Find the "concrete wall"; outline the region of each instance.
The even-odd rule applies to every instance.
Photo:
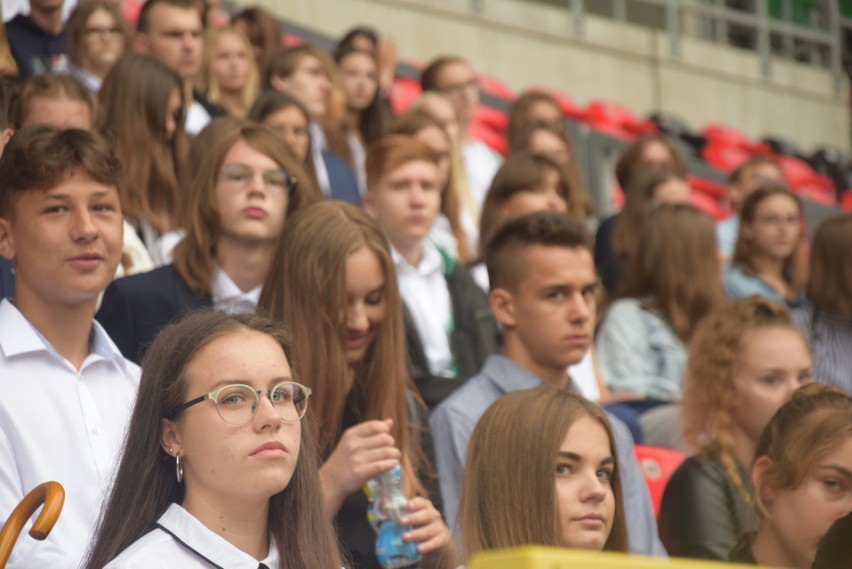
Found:
[[[749,52],[683,37],[680,56],[674,58],[665,32],[593,16],[585,17],[583,34],[578,36],[568,9],[516,0],[237,0],[237,3],[260,3],[285,19],[336,37],[354,24],[367,23],[396,38],[402,58],[426,61],[437,55],[450,53],[463,54],[478,71],[501,78],[516,91],[535,84],[562,89],[580,106],[595,98],[619,101],[641,115],[659,109],[675,113],[697,128],[714,121],[735,125],[752,137],[774,134],[793,140],[807,150],[819,144],[831,144],[850,149],[850,118],[847,82],[836,92],[829,71],[773,59],[770,78],[762,75],[759,57]]]

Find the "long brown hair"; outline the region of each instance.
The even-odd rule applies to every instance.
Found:
[[[75,66],[81,66],[84,37],[86,33],[86,25],[91,15],[98,10],[106,12],[111,16],[123,43],[124,52],[129,48],[131,34],[129,25],[124,18],[120,8],[116,3],[100,0],[89,0],[77,4],[71,13],[66,24],[68,43],[68,55],[70,63]]]
[[[767,511],[762,499],[762,491],[766,488],[784,490],[797,488],[823,457],[852,437],[852,397],[838,388],[814,383],[805,385],[797,390],[790,401],[779,409],[762,433],[755,450],[755,461],[764,456],[772,460],[769,465],[755,480],[755,492],[758,514],[765,515]]]
[[[257,151],[267,156],[296,178],[296,184],[289,197],[286,216],[319,199],[317,191],[304,171],[300,162],[281,139],[268,127],[244,120],[228,119],[229,124],[219,130],[218,140],[211,142],[211,147],[198,166],[198,170],[187,192],[184,225],[187,236],[174,248],[173,259],[174,268],[191,289],[202,295],[210,294],[219,229],[219,214],[215,196],[215,190],[224,158],[233,145],[242,140]]]
[[[145,357],[140,385],[118,471],[85,564],[86,569],[100,569],[130,545],[150,531],[157,520],[172,503],[182,503],[185,488],[175,478],[174,459],[163,451],[159,437],[161,420],[186,399],[186,372],[195,355],[213,340],[245,330],[266,334],[278,343],[289,360],[292,356],[289,336],[280,323],[254,315],[231,315],[219,312],[199,312],[190,315],[160,332]],[[300,453],[293,476],[285,489],[270,498],[268,525],[271,541],[277,547],[282,566],[324,569],[338,569],[341,563],[334,531],[325,513],[317,468],[315,444],[308,428],[302,428]]]
[[[641,230],[654,206],[654,195],[658,187],[672,180],[686,181],[684,176],[672,168],[661,166],[647,166],[638,170],[630,179],[626,188],[624,188],[625,204],[618,218],[613,231],[613,250],[627,260],[634,254]]]
[[[455,184],[457,179],[453,172],[454,166],[450,158],[450,173],[446,186],[441,193],[441,212],[448,218],[454,236],[458,245],[458,259],[462,262],[468,262],[470,255],[467,236],[462,227],[460,219],[460,204]],[[388,134],[396,134],[414,137],[423,130],[430,127],[437,128],[446,138],[449,148],[452,149],[453,145],[447,132],[431,115],[421,110],[412,110],[398,117],[391,125]]]
[[[627,551],[627,539],[620,476],[612,430],[604,412],[595,404],[562,389],[543,386],[538,388],[511,393],[502,397],[485,412],[476,425],[469,443],[460,503],[459,520],[465,559],[480,551],[531,545],[560,546],[560,526],[557,514],[554,478],[557,455],[566,434],[576,420],[587,416],[599,422],[608,435],[612,457],[616,461],[611,483],[615,506],[613,526],[603,548],[607,551]]]
[[[651,213],[641,233],[636,253],[630,260],[624,282],[618,296],[642,299],[644,307],[659,310],[682,341],[688,342],[701,319],[725,302],[717,256],[714,223],[710,216],[688,205],[661,205]]]
[[[816,231],[811,245],[810,272],[806,293],[807,297],[817,308],[845,316],[852,316],[852,253],[849,248],[852,241],[852,213],[837,215],[822,222]]]
[[[363,421],[393,418],[392,436],[403,453],[402,463],[406,480],[406,490],[413,493],[422,491],[416,472],[421,454],[411,431],[405,390],[415,391],[407,372],[402,306],[389,245],[375,220],[360,208],[338,201],[325,201],[311,205],[289,219],[282,236],[279,253],[275,257],[262,290],[258,306],[270,316],[287,322],[296,337],[294,368],[304,384],[313,389],[317,422],[314,426],[322,456],[329,455],[337,442],[347,401],[356,405]],[[362,362],[350,371],[343,346],[345,327],[341,319],[347,308],[345,273],[348,255],[365,246],[376,255],[383,270],[385,314],[377,335]]]
[[[779,195],[786,196],[796,204],[800,215],[804,214],[801,199],[794,194],[781,182],[767,180],[761,183],[744,201],[741,211],[740,231],[731,261],[732,266],[741,265],[752,271],[756,269],[754,265],[754,260],[758,253],[750,239],[746,238],[743,233],[743,227],[755,223],[756,212],[761,202],[770,197]],[[798,242],[791,254],[785,259],[782,270],[782,278],[796,294],[803,286],[806,279],[802,252],[799,246],[801,239],[801,234]]]
[[[791,331],[801,338],[801,334],[791,321],[787,309],[779,304],[758,296],[751,296],[738,299],[715,310],[699,325],[692,340],[686,370],[682,403],[682,416],[684,420],[684,435],[688,443],[696,450],[717,452],[726,473],[745,502],[751,504],[751,493],[748,483],[742,479],[735,457],[731,412],[737,400],[736,378],[743,339],[750,331],[780,328]]]
[[[188,153],[188,140],[184,132],[182,117],[175,117],[177,129],[169,142],[165,129],[169,98],[173,92],[182,93],[182,81],[176,73],[152,56],[129,53],[118,61],[105,78],[98,96],[101,106],[96,128],[113,139],[115,151],[123,166],[122,182],[119,188],[123,211],[128,218],[135,222],[145,221],[161,233],[177,227],[180,218],[181,192],[183,177],[180,168],[186,161]]]

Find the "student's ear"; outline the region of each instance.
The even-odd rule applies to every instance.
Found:
[[[2,144],[0,146],[4,147],[9,141],[15,132],[14,127],[10,126],[3,130],[0,134],[0,138],[2,138]]]
[[[270,81],[270,85],[274,90],[285,94],[288,90],[288,83],[286,79],[282,77],[276,75],[272,75],[269,80]]]
[[[0,255],[10,261],[14,260],[15,256],[15,250],[13,234],[10,221],[0,217]]]
[[[134,51],[141,54],[148,54],[150,51],[149,43],[149,39],[147,34],[142,32],[138,32],[134,35],[132,43]]]
[[[765,455],[758,458],[753,465],[751,472],[751,478],[752,486],[756,492],[761,493],[759,497],[763,504],[768,505],[772,502],[776,493],[774,489],[762,482],[764,476],[767,470],[774,464],[771,458]]]
[[[515,312],[515,306],[513,294],[504,288],[492,288],[489,294],[489,301],[492,313],[496,320],[504,327],[510,327],[514,326],[516,321]]]
[[[173,421],[162,417],[160,424],[160,441],[161,447],[169,456],[176,456],[181,454],[181,449],[180,438],[176,429]]]

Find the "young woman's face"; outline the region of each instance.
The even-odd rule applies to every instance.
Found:
[[[668,147],[660,141],[655,140],[647,143],[644,147],[641,153],[640,161],[644,164],[659,166],[667,166],[671,167],[674,163],[674,159]]]
[[[283,169],[276,161],[255,149],[244,140],[238,140],[226,154],[217,179],[215,191],[220,225],[220,239],[237,241],[244,244],[273,242],[279,235],[283,227],[289,200],[289,189],[284,185],[273,183],[278,177]]]
[[[576,420],[567,431],[556,459],[555,485],[558,517],[562,546],[583,549],[601,550],[606,542],[613,525],[616,505],[612,485],[612,478],[615,466],[609,436],[599,421],[587,415]]]
[[[685,180],[677,178],[672,178],[656,186],[652,192],[652,200],[658,204],[689,204],[691,195],[691,189]]]
[[[309,121],[297,106],[293,105],[276,111],[266,116],[263,120],[263,124],[267,125],[277,132],[285,141],[297,156],[304,162],[307,158],[310,144],[309,133]]]
[[[204,401],[184,410],[173,420],[164,419],[161,428],[161,445],[168,454],[182,456],[186,494],[184,505],[189,511],[202,502],[208,507],[232,509],[236,504],[257,504],[282,491],[289,483],[297,464],[300,448],[301,422],[285,422],[264,393],[260,398],[256,413],[247,424],[238,426],[227,423],[221,418],[213,401]],[[231,384],[243,384],[256,389],[268,389],[292,377],[288,361],[280,345],[267,334],[243,329],[228,333],[215,339],[200,349],[187,366],[184,401],[189,401]]]
[[[787,259],[797,248],[801,231],[801,213],[797,203],[790,195],[776,194],[763,199],[755,208],[754,217],[750,222],[742,224],[743,237],[751,242],[757,254],[780,260]]]
[[[789,566],[807,568],[812,566],[818,543],[836,520],[852,511],[852,436],[819,459],[799,486],[793,489],[778,490],[768,489],[764,490],[764,502],[769,515],[764,518],[765,530],[770,532],[790,564]]]
[[[415,134],[414,138],[422,142],[431,150],[435,153],[438,158],[439,184],[440,188],[446,188],[450,176],[451,160],[451,146],[446,133],[437,126],[428,126]]]
[[[811,380],[811,356],[803,339],[798,332],[783,326],[750,330],[742,336],[736,357],[734,384],[736,400],[731,411],[733,426],[755,444],[766,425],[779,408],[791,398],[793,392],[804,383]]]
[[[561,109],[549,101],[539,100],[531,105],[528,110],[526,119],[528,123],[536,122],[554,125],[558,127],[562,127],[563,121],[563,115]]]
[[[530,133],[528,144],[530,151],[541,153],[549,156],[560,164],[565,165],[569,164],[571,160],[571,155],[566,141],[550,130],[544,129],[537,129]]]
[[[342,85],[349,108],[359,111],[367,109],[375,98],[378,88],[378,70],[376,62],[372,56],[367,53],[357,52],[350,52],[339,63]]]
[[[127,48],[126,41],[121,32],[119,24],[107,10],[97,9],[92,12],[87,20],[83,31],[81,55],[81,63],[84,68],[101,73],[108,71],[124,54]]]
[[[378,257],[374,251],[366,246],[362,246],[349,254],[346,262],[345,273],[347,300],[347,308],[345,318],[346,331],[344,348],[347,362],[350,366],[362,361],[367,351],[372,344],[384,319],[386,307],[385,294],[385,276]]]
[[[567,204],[560,190],[560,177],[556,170],[548,168],[543,170],[539,183],[528,190],[517,192],[504,202],[500,210],[505,217],[512,217],[540,211],[548,211],[567,212]]]
[[[251,70],[251,61],[252,55],[245,41],[233,31],[220,32],[212,45],[211,71],[221,91],[227,93],[238,93],[245,89],[250,78]]]
[[[437,99],[431,99],[423,105],[423,109],[437,122],[445,129],[450,139],[454,144],[459,141],[460,133],[460,126],[454,109],[451,103],[444,99]]]

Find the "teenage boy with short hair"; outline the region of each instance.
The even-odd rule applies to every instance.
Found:
[[[558,212],[539,212],[508,220],[495,234],[487,246],[486,259],[491,289],[489,298],[492,312],[504,331],[503,354],[490,356],[480,372],[433,410],[429,420],[435,447],[436,464],[448,524],[456,525],[459,496],[468,443],[476,423],[489,406],[503,395],[515,391],[534,388],[544,384],[574,390],[566,369],[581,360],[591,345],[596,318],[596,294],[599,284],[593,261],[591,235],[582,223]],[[656,523],[644,479],[634,455],[631,434],[624,424],[610,414],[622,483],[630,552],[650,555],[666,555],[657,535]],[[507,436],[511,436],[511,425],[507,425]]]
[[[66,490],[64,509],[45,543],[20,539],[6,567],[77,567],[92,537],[104,494],[111,481],[138,384],[139,368],[124,359],[102,328],[93,321],[99,295],[112,279],[121,255],[123,222],[117,188],[120,167],[107,142],[95,133],[75,129],[60,131],[48,126],[25,127],[13,137],[0,160],[0,256],[12,262],[15,270],[15,299],[0,302],[0,455],[0,512],[9,513],[32,488],[50,479],[60,482]]]
[[[498,350],[499,331],[488,307],[487,298],[465,268],[427,238],[440,209],[441,199],[437,159],[434,153],[422,143],[410,137],[397,135],[386,137],[375,143],[368,152],[366,163],[368,187],[364,206],[377,220],[390,243],[404,305],[408,353],[412,377],[429,409],[434,407],[480,368],[488,355]]]

